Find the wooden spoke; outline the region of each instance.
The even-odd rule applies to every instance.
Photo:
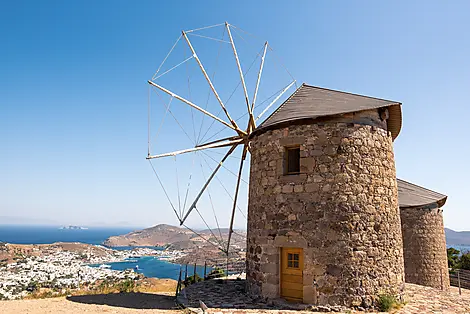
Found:
[[[268,42],[265,42],[264,48],[263,55],[261,59],[260,69],[259,70],[256,85],[254,93],[253,100],[251,107],[251,111],[253,112],[255,105],[257,97],[258,90],[262,72],[263,71],[264,63],[268,45]],[[256,123],[254,120],[253,113],[251,116],[252,129],[255,129],[256,127]]]
[[[193,148],[176,151],[172,152],[155,155],[149,156],[145,159],[153,159],[171,156],[174,156],[186,153],[212,148],[218,148],[241,144],[240,143],[244,140],[239,138],[237,138],[239,139],[222,142],[217,142],[209,144],[203,145],[198,146]]]
[[[239,170],[234,199],[231,218],[229,230],[229,232],[227,244],[227,253],[228,255],[230,244],[231,238],[233,231],[233,226],[235,214],[235,212],[237,205],[237,201],[239,192],[239,188],[241,179],[243,166],[246,155],[248,150],[248,146],[246,143],[243,148],[242,157],[242,161],[241,159]]]
[[[202,63],[196,53],[188,37],[184,31],[183,32],[183,37],[184,37],[198,64],[209,85],[215,96],[230,122],[232,123],[234,129],[238,131],[241,131],[237,124],[236,123],[230,116],[225,106],[217,92],[204,67]]]
[[[210,183],[218,171],[229,156],[231,155],[238,145],[238,143],[233,145],[220,162],[214,170],[196,197],[185,216],[184,216],[182,220],[180,220],[180,225],[183,225],[184,222],[192,211],[196,206],[196,205],[203,193]]]
[[[245,99],[249,115],[250,115],[250,119],[251,121],[252,113],[252,109],[250,106],[249,97],[248,99],[248,94],[244,78],[244,76],[240,63],[238,55],[233,38],[231,33],[229,24],[227,23],[225,24],[230,41],[234,55],[236,60],[237,66],[239,73],[242,86],[244,91]]]
[[[200,147],[208,145],[210,145],[224,141],[231,141],[241,139],[239,136],[231,136],[233,137],[229,137],[216,140],[202,144],[196,146],[196,147]]]
[[[148,83],[153,86],[156,87],[164,92],[181,101],[196,109],[212,118],[230,128],[238,132],[246,135],[246,132],[240,130],[224,121],[216,116],[196,105],[190,101],[159,85],[149,80]]]
[[[290,83],[287,87],[283,89],[279,95],[261,112],[255,120],[255,121],[259,120],[264,113],[280,98],[291,86],[295,84],[296,81],[294,79],[294,81]]]

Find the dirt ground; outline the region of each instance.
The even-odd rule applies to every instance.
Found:
[[[170,295],[145,293],[123,293],[119,294],[74,296],[67,298],[63,297],[46,299],[28,300],[0,301],[0,314],[23,314],[68,313],[117,313],[121,314],[134,313],[165,313],[169,314],[176,313],[183,313],[183,311],[178,309],[175,304],[174,297]]]
[[[115,313],[119,314],[136,313],[162,313],[169,314],[184,313],[184,311],[175,306],[174,295],[162,293],[120,293],[122,294],[94,295],[87,295],[46,299],[5,301],[0,301],[0,314],[34,314],[57,313],[61,314],[68,313]],[[462,295],[458,295],[458,288],[452,287],[448,292],[443,292],[437,289],[407,284],[408,303],[400,309],[391,312],[395,314],[420,314],[425,313],[466,314],[470,313],[470,290],[464,290]],[[241,309],[229,308],[225,309],[211,308],[207,313],[250,313],[254,314],[267,313],[272,314],[287,313],[298,314],[302,313],[315,314],[312,312],[280,311],[272,310]],[[361,313],[357,311],[351,311],[347,313]]]

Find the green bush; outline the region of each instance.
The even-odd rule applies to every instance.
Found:
[[[462,252],[451,247],[447,249],[448,266],[453,270],[458,269],[470,270],[470,253],[468,252],[462,253]]]
[[[206,279],[210,279],[219,278],[225,276],[225,272],[224,270],[217,267],[211,271],[206,277]]]
[[[195,275],[191,276],[190,276],[184,281],[184,285],[187,286],[194,283],[199,282],[203,280],[203,278],[202,278],[196,273]]]
[[[32,292],[37,292],[40,288],[41,287],[39,283],[35,281],[31,281],[26,288],[27,291]]]
[[[447,253],[448,265],[449,268],[453,269],[457,268],[459,261],[460,251],[452,247],[447,249]]]
[[[379,310],[384,312],[389,311],[393,309],[398,306],[398,303],[396,297],[392,295],[386,294],[384,294],[379,296],[378,303]]]
[[[469,270],[470,270],[470,253],[465,253],[467,254],[462,254],[462,256],[460,258],[460,264],[459,262],[460,269]]]
[[[126,279],[118,284],[117,287],[118,291],[121,293],[126,293],[133,292],[135,287],[135,283],[134,280],[130,279]]]

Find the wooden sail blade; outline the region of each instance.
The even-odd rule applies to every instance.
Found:
[[[243,148],[242,156],[239,169],[236,187],[233,204],[231,218],[229,230],[229,232],[227,244],[227,249],[226,251],[228,256],[231,239],[231,238],[233,231],[233,227],[235,215],[235,211],[237,207],[237,203],[238,197],[241,178],[242,174],[243,166],[246,156],[248,148],[248,144],[245,144]]]
[[[218,148],[241,144],[240,143],[244,140],[242,139],[237,139],[235,140],[231,140],[223,142],[217,142],[209,144],[204,145],[200,145],[196,147],[177,151],[166,153],[155,155],[148,156],[146,159],[153,159],[166,157],[179,155],[182,154],[192,152],[199,151],[211,148]]]
[[[210,176],[196,197],[192,204],[189,208],[188,211],[180,222],[180,225],[183,225],[185,221],[194,208],[196,207],[197,203],[212,180],[215,176],[218,171],[226,160],[233,152],[235,150],[239,143],[237,143],[232,146],[219,163]]]

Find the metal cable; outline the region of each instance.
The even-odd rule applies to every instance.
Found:
[[[171,49],[166,56],[158,68],[155,74],[153,75],[152,80],[156,78],[155,77],[159,72],[161,68],[165,62],[176,46],[180,39],[181,39],[182,35],[180,35],[174,44]]]
[[[221,239],[223,239],[218,220],[213,203],[209,187],[207,187],[208,194],[212,209],[216,223]],[[207,177],[206,177],[201,161],[200,163],[201,171],[203,175],[205,181],[207,181]],[[205,159],[204,160],[207,164],[207,162]],[[199,153],[198,156],[200,156]],[[217,179],[217,176],[216,177]]]
[[[181,221],[181,218],[179,217],[177,212],[170,199],[168,194],[167,194],[166,190],[163,185],[152,163],[150,159],[149,162],[153,170],[153,171],[157,178],[169,202],[179,221]]]
[[[217,57],[216,59],[216,63],[214,71],[213,70],[212,80],[214,80],[216,72],[218,68],[220,54],[222,46],[223,45],[219,44]],[[203,116],[198,134],[197,142],[199,145],[200,141],[199,141],[201,138],[201,133],[205,119],[205,116]],[[204,109],[206,110],[208,105],[211,94],[211,92],[210,88],[209,88],[205,106]],[[225,28],[224,26],[222,36],[221,38],[223,39],[225,35]]]
[[[207,36],[205,36],[197,34],[190,33],[187,35],[195,36],[208,39],[216,41],[223,43],[227,43],[230,44],[230,42],[226,41],[211,37]]]
[[[241,84],[241,80],[240,80],[235,88],[230,95],[225,103],[226,107],[227,106],[229,102]],[[257,59],[261,56],[259,52],[249,67],[243,75],[245,77],[249,72]],[[209,127],[206,131],[202,137],[204,140],[204,138],[207,134],[214,124],[214,122],[213,120]],[[218,115],[223,111],[221,110],[220,109],[216,116],[220,116]],[[201,142],[203,142],[202,140]]]

